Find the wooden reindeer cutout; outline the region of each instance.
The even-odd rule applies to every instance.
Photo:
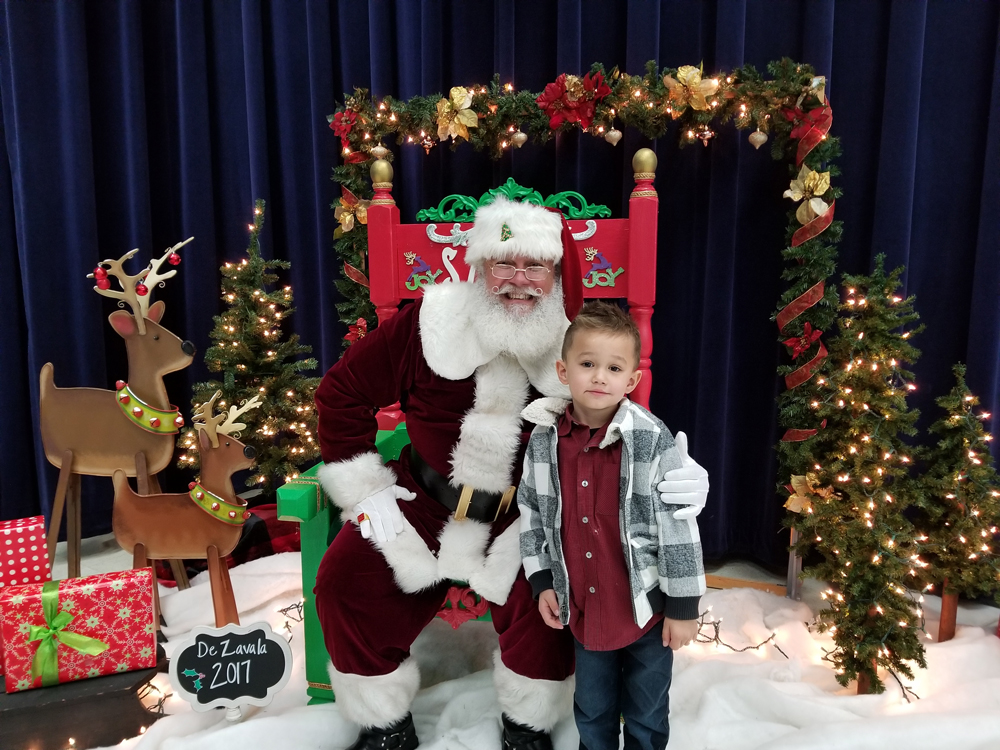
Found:
[[[207,559],[217,628],[229,623],[239,623],[237,608],[225,559],[238,544],[245,519],[249,517],[245,501],[236,496],[231,479],[233,472],[252,467],[256,451],[238,440],[231,434],[247,426],[235,420],[239,415],[261,405],[255,396],[239,408],[231,406],[228,414],[213,415],[214,405],[222,392],[217,392],[194,417],[194,426],[198,429],[202,470],[200,481],[190,483],[188,493],[139,495],[132,490],[122,470],[113,474],[114,492],[113,527],[116,538],[122,548],[133,553],[134,568],[147,567],[150,559],[178,560],[187,559]]]
[[[176,251],[194,238],[190,238],[170,248],[138,274],[130,277],[122,270],[123,263],[139,251],[135,249],[116,260],[103,260],[88,278],[96,278],[95,292],[119,300],[119,307],[129,306],[131,311],[117,310],[108,317],[114,330],[125,340],[129,364],[128,381],[118,381],[116,390],[55,387],[53,363],[45,363],[40,372],[40,424],[42,440],[47,460],[60,469],[47,542],[49,555],[53,559],[64,507],[66,503],[69,578],[79,576],[80,510],[79,493],[80,475],[110,476],[118,469],[138,478],[140,492],[159,491],[154,475],[168,465],[173,456],[175,438],[184,420],[169,402],[162,376],[191,365],[195,349],[193,344],[178,337],[159,324],[165,308],[162,300],[150,306],[150,290],[176,274],[176,270],[160,273],[163,262],[180,263]],[[118,280],[122,290],[111,290],[110,278]]]

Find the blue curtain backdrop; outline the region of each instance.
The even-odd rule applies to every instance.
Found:
[[[289,259],[297,309],[290,326],[312,345],[324,371],[337,359],[344,330],[337,320],[331,174],[339,146],[324,118],[355,85],[402,98],[490,80],[495,71],[519,88],[539,91],[561,72],[582,73],[595,61],[638,73],[651,58],[661,65],[703,64],[710,71],[792,57],[825,74],[844,151],[837,216],[844,224],[840,271],[867,272],[876,252],[908,267],[905,280],[928,327],[916,343],[923,349],[915,400],[928,424],[936,409],[931,398],[950,389],[952,362],[967,362],[969,382],[991,412],[1000,411],[1000,64],[997,3],[945,0],[771,0],[448,2],[220,0],[216,2],[8,0],[0,6],[0,314],[5,324],[0,342],[0,519],[49,512],[57,472],[44,459],[37,432],[39,368],[51,360],[58,385],[108,387],[125,372],[124,347],[105,320],[113,304],[95,294],[85,276],[99,260],[139,246],[142,259],[193,234],[178,276],[156,294],[167,303],[166,325],[206,350],[212,315],[220,311],[218,265],[243,253],[254,197],[268,200],[264,255]],[[652,407],[672,427],[690,434],[693,454],[710,470],[713,494],[700,522],[707,555],[745,555],[773,564],[785,555],[774,472],[776,365],[785,355],[769,317],[779,297],[788,169],[725,128],[709,147],[677,148],[675,132],[654,144],[629,131],[616,148],[578,132],[492,160],[471,150],[397,148],[395,194],[405,222],[449,193],[479,194],[510,176],[545,193],[574,188],[620,215],[631,185],[630,156],[642,145],[656,149],[661,210]],[[84,481],[84,533],[93,535],[110,529],[111,483],[97,478]],[[208,374],[199,358],[191,369],[167,377],[173,401],[186,408],[192,382]]]

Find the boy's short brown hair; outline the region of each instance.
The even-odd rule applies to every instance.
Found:
[[[580,312],[571,323],[564,337],[561,355],[565,362],[577,331],[597,331],[615,335],[620,335],[630,337],[634,345],[634,364],[637,369],[641,355],[641,341],[639,331],[633,319],[619,307],[605,302],[592,301],[585,304]]]

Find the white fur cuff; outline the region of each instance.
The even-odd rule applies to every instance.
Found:
[[[561,681],[527,678],[514,672],[504,665],[499,650],[494,653],[494,680],[500,706],[511,719],[536,731],[550,732],[560,719],[568,715],[572,707],[575,680],[573,676]]]
[[[419,670],[415,661],[411,658],[405,661],[394,671],[386,675],[366,676],[339,672],[330,663],[329,674],[337,705],[343,717],[365,728],[390,726],[406,716],[420,685]]]
[[[388,487],[395,485],[397,480],[393,471],[384,465],[378,453],[363,453],[348,460],[328,463],[319,469],[318,478],[324,490],[336,505],[346,511],[350,511],[364,499]]]
[[[522,564],[520,555],[519,538],[520,531],[519,524],[514,523],[492,542],[483,565],[469,576],[468,581],[471,587],[488,601],[501,605],[505,604]]]

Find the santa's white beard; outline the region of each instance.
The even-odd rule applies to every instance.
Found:
[[[520,359],[534,359],[560,347],[568,322],[565,316],[561,280],[556,279],[551,293],[539,296],[531,309],[526,311],[508,310],[496,294],[491,293],[482,281],[474,281],[476,292],[472,298],[473,309],[469,316],[477,336],[481,342],[489,342],[490,347],[511,354]]]

